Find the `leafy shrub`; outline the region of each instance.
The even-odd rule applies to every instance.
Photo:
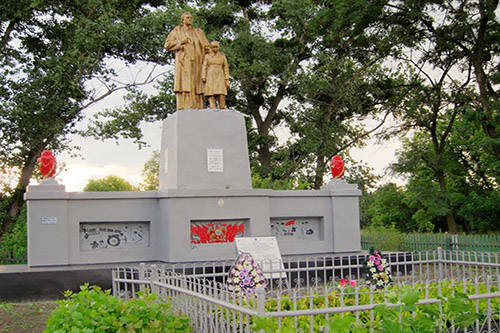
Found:
[[[102,178],[94,178],[89,180],[83,191],[88,192],[96,191],[100,192],[107,191],[131,191],[138,190],[126,180],[118,176],[114,175],[109,175]]]
[[[418,226],[412,223],[412,216],[415,212],[415,209],[409,207],[405,202],[405,189],[392,183],[390,183],[379,187],[376,191],[370,194],[371,198],[371,201],[368,206],[365,206],[365,213],[371,218],[370,225],[379,228],[394,228],[402,232],[416,231]]]
[[[0,244],[0,260],[4,258],[26,258],[27,254],[27,238],[26,205],[23,205],[20,214],[16,219],[16,222],[12,226],[9,231],[2,236]]]
[[[296,180],[291,178],[275,180],[272,180],[270,176],[265,178],[261,177],[257,172],[252,172],[252,188],[257,189],[262,189],[285,190],[293,190],[308,189],[312,185],[305,181],[300,179]]]
[[[445,332],[450,328],[457,328],[471,327],[476,320],[485,321],[489,306],[493,306],[492,313],[497,313],[499,309],[497,302],[494,307],[487,299],[481,300],[477,303],[470,301],[464,293],[480,293],[495,292],[499,289],[495,287],[489,289],[483,284],[478,285],[472,284],[465,287],[457,285],[453,286],[450,281],[444,280],[439,283],[441,291],[440,295],[437,283],[429,284],[426,289],[423,283],[418,283],[414,285],[390,286],[384,290],[373,290],[372,294],[366,287],[359,288],[356,303],[353,288],[344,289],[345,293],[333,292],[328,295],[328,307],[333,307],[375,304],[372,317],[370,311],[346,312],[342,315],[338,313],[331,313],[327,321],[324,315],[298,316],[296,321],[291,317],[281,317],[281,328],[278,329],[278,318],[254,316],[249,327],[255,332],[267,332],[294,333],[303,331],[308,332],[312,326],[314,332],[324,331],[325,326],[329,326],[329,331],[342,333],[351,332],[361,333],[368,332]],[[282,296],[279,308],[276,300],[266,302],[266,312],[298,310],[306,310],[312,308],[317,309],[325,307],[325,296],[313,295],[293,300]],[[418,300],[427,298],[435,298],[440,300],[442,304],[429,304],[417,305]],[[386,302],[393,304],[393,306],[387,306]]]
[[[457,292],[452,296],[445,298],[440,296],[436,297],[441,301],[441,306],[438,304],[425,304],[417,308],[416,305],[420,298],[419,291],[410,286],[406,286],[402,288],[401,299],[401,305],[389,308],[386,304],[374,306],[374,310],[380,317],[379,327],[382,332],[426,332],[430,333],[439,332],[446,332],[453,328],[466,328],[472,326],[477,319],[480,319],[480,315],[476,313],[474,305],[469,300],[465,294]]]
[[[382,228],[370,227],[362,230],[361,235],[367,239],[370,245],[378,249],[385,251],[402,251],[407,250],[405,243],[405,234],[402,233],[393,228]]]
[[[100,287],[86,284],[80,287],[81,291],[75,294],[71,291],[64,292],[66,299],[56,302],[59,306],[52,312],[47,322],[46,333],[71,332],[191,332],[188,317],[176,315],[170,308],[170,304],[161,302],[155,304],[156,294],[147,292],[138,292],[139,297],[126,301],[118,299],[110,294],[110,290],[103,291]]]

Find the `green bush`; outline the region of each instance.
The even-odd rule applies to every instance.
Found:
[[[2,235],[0,243],[0,260],[7,258],[26,258],[27,254],[27,234],[26,211],[26,205],[23,205],[20,214],[16,219],[16,221],[11,227],[9,231]]]
[[[53,311],[47,321],[47,327],[44,332],[48,333],[71,332],[192,332],[188,317],[175,314],[171,309],[169,303],[160,302],[156,303],[157,294],[146,292],[138,292],[139,297],[125,301],[117,298],[110,294],[110,290],[104,291],[99,287],[86,284],[80,287],[81,291],[75,294],[70,291],[65,292],[66,299],[56,302],[59,306]]]
[[[281,180],[272,180],[270,176],[263,179],[259,174],[255,172],[256,173],[252,173],[252,188],[257,189],[262,189],[285,190],[296,190],[307,189],[311,186],[307,181],[301,180],[297,180],[290,178],[285,179]]]
[[[126,180],[118,176],[114,175],[109,175],[102,178],[94,178],[89,180],[83,191],[87,192],[98,191],[96,192],[115,191],[133,191],[138,190]]]
[[[369,227],[362,230],[361,234],[365,239],[369,240],[371,246],[380,250],[387,251],[403,251],[407,250],[405,243],[405,234],[402,233],[393,228],[385,228]]]
[[[441,284],[442,296],[438,295],[438,289],[433,289],[427,297],[439,299],[441,303],[417,305],[418,300],[426,298],[426,291],[423,284],[398,286],[389,286],[387,291],[381,290],[372,295],[366,290],[360,289],[359,299],[355,303],[354,288],[345,288],[344,302],[340,303],[339,293],[328,295],[329,307],[351,306],[382,303],[374,306],[373,314],[368,311],[337,313],[331,313],[327,321],[324,315],[306,316],[298,316],[295,321],[293,317],[281,317],[281,328],[278,329],[278,318],[254,316],[249,328],[254,332],[270,332],[286,333],[309,332],[311,327],[314,332],[324,331],[325,326],[329,326],[329,332],[342,333],[354,332],[358,333],[379,332],[420,332],[424,333],[447,332],[451,329],[467,328],[473,326],[476,320],[483,322],[487,319],[484,315],[491,304],[487,299],[479,301],[477,313],[475,303],[469,300],[463,292],[462,286],[451,287],[450,281],[443,280]],[[317,295],[308,295],[296,301],[292,307],[290,299],[281,301],[281,308],[277,308],[277,304],[273,303],[265,304],[268,312],[310,309],[313,303],[314,309],[323,308],[325,297]],[[488,292],[485,285],[470,285],[466,292],[476,292],[476,287],[481,292]],[[498,311],[498,307],[494,306],[493,312]],[[390,308],[385,302],[393,304]]]

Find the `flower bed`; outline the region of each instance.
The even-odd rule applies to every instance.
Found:
[[[499,326],[500,303],[498,297],[490,297],[499,291],[497,283],[483,283],[479,281],[451,281],[445,280],[438,283],[419,283],[412,285],[388,286],[382,289],[367,285],[353,287],[350,283],[346,284],[341,282],[339,286],[325,293],[320,292],[305,296],[295,296],[299,293],[283,294],[276,298],[267,300],[265,304],[266,314],[272,316],[279,313],[279,317],[252,318],[251,327],[257,331],[266,327],[278,327],[282,329],[289,329],[293,328],[316,332],[323,331],[327,325],[331,332],[350,332],[387,331],[391,326],[394,330],[389,332],[404,332],[403,327],[412,328],[419,332],[440,332],[453,327],[469,327],[473,325],[484,326],[488,325]],[[470,300],[466,295],[474,295],[478,298],[485,297],[484,299]],[[322,310],[327,314],[312,314],[316,310]],[[310,315],[295,315],[301,312],[311,312]],[[328,308],[337,310],[329,313]],[[393,325],[397,325],[397,329]]]

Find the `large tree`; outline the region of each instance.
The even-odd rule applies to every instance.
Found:
[[[18,215],[23,201],[23,194],[34,172],[37,158],[44,149],[61,150],[70,147],[66,135],[76,132],[75,127],[84,115],[83,111],[87,106],[121,88],[113,80],[117,74],[109,67],[108,59],[120,59],[125,62],[133,63],[139,60],[160,63],[164,62],[163,54],[159,51],[161,42],[158,38],[169,15],[144,15],[162,2],[157,0],[117,1],[59,1],[55,0],[33,1],[9,1],[0,3],[0,169],[5,170],[17,170],[18,177],[17,184],[8,198],[7,213],[12,217]],[[92,79],[100,81],[106,89],[97,95],[88,83]],[[2,231],[7,230],[14,218],[5,218],[2,224]]]
[[[468,228],[468,222],[461,213],[464,201],[481,183],[490,187],[480,186],[482,195],[489,197],[488,192],[498,186],[498,175],[500,114],[498,108],[497,80],[499,69],[497,52],[500,45],[500,27],[495,12],[498,6],[498,1],[479,0],[475,1],[425,1],[395,0],[390,2],[391,10],[386,13],[383,20],[392,36],[404,46],[397,56],[398,60],[416,80],[421,87],[409,93],[404,110],[394,114],[400,122],[399,132],[409,136],[400,154],[395,170],[408,176],[410,180],[408,187],[408,199],[418,211],[414,216],[422,224],[424,220],[436,222],[439,217],[445,218],[446,222],[443,228],[455,233],[459,227]],[[475,131],[478,127],[482,129],[482,135]]]
[[[176,13],[189,9],[195,16],[194,24],[205,31],[209,39],[215,39],[221,41],[221,49],[228,57],[232,87],[227,101],[229,106],[247,115],[248,141],[253,172],[263,179],[280,180],[301,175],[294,169],[313,170],[308,176],[316,189],[321,185],[327,166],[328,159],[340,152],[346,154],[349,147],[362,144],[362,139],[370,134],[354,117],[374,116],[384,110],[386,101],[393,106],[397,104],[395,98],[391,100],[391,94],[395,88],[391,72],[384,70],[380,64],[389,56],[394,44],[379,20],[383,12],[388,9],[385,1],[331,1],[321,2],[305,0],[257,1],[239,1],[213,0],[190,2],[190,9],[181,2]],[[142,134],[137,131],[136,121],[129,123],[127,119],[151,119],[152,115],[166,116],[174,110],[161,110],[162,102],[171,98],[171,77],[160,83],[160,95],[150,96],[136,90],[130,96],[130,104],[118,110],[108,110],[100,114],[101,118],[97,123],[96,133],[113,138],[117,133],[140,141]],[[306,126],[315,127],[318,123],[324,126],[323,133],[316,133],[324,142],[315,151],[309,143],[292,141],[288,147],[280,145],[276,129],[295,127],[295,133],[301,141],[310,141],[316,136],[309,136],[305,131]],[[318,113],[316,124],[312,123],[306,113]],[[312,90],[320,86],[322,96]],[[292,102],[294,107],[286,108]],[[319,153],[316,159],[311,156]]]
[[[408,47],[407,54],[411,54],[414,62],[420,66],[426,64],[430,67],[447,68],[446,81],[454,90],[459,91],[468,97],[468,104],[475,109],[476,115],[474,122],[479,122],[488,140],[485,149],[489,149],[491,153],[496,159],[500,159],[500,114],[499,110],[500,98],[498,87],[500,75],[499,57],[500,45],[500,23],[497,16],[498,8],[498,0],[455,1],[451,0],[437,1],[426,1],[394,0],[391,5],[394,9],[385,21],[388,25],[394,36],[399,36],[402,43]]]

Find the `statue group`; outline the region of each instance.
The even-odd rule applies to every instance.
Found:
[[[165,48],[175,53],[175,66],[174,89],[178,110],[187,109],[205,109],[204,97],[207,97],[210,108],[217,108],[216,100],[220,109],[226,109],[225,98],[229,84],[229,72],[227,59],[225,55],[219,51],[219,43],[215,41],[209,43],[203,31],[192,26],[193,16],[188,12],[181,15],[181,25],[174,28],[169,34],[165,42]]]

